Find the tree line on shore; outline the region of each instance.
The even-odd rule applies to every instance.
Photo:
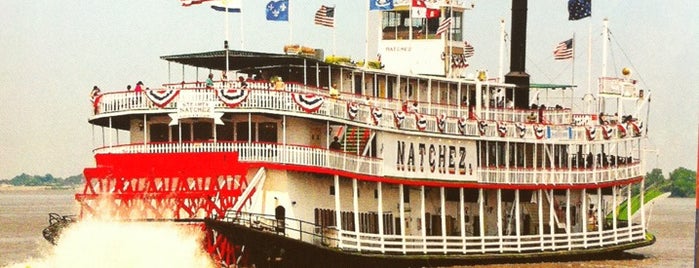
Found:
[[[662,170],[657,168],[646,174],[645,188],[655,187],[663,192],[670,192],[672,197],[695,197],[696,181],[696,171],[691,170],[681,167],[669,173],[667,179],[663,174]],[[35,175],[29,175],[24,173],[9,180],[0,180],[0,184],[6,184],[16,186],[53,186],[57,187],[76,186],[83,184],[85,181],[84,175],[80,174],[65,178],[55,177],[49,174],[43,176]],[[634,194],[638,193],[640,186],[636,185],[633,190]]]

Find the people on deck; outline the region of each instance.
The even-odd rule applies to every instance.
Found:
[[[143,83],[142,81],[138,81],[134,90],[135,93],[139,94],[143,92]]]
[[[205,82],[205,85],[207,89],[212,89],[214,88],[213,75],[211,72],[208,76],[208,77]]]
[[[100,96],[101,91],[98,87],[98,86],[95,85],[91,91],[89,97],[90,95],[90,98],[93,102],[97,97],[99,94]]]
[[[238,79],[239,85],[240,83],[240,88],[243,88],[244,89],[248,87],[248,85],[243,76],[239,76]]]
[[[338,98],[340,95],[339,91],[336,84],[332,84],[332,85],[329,89],[329,93],[332,98]]]
[[[340,139],[336,136],[334,136],[332,141],[329,146],[329,149],[334,150],[341,150],[341,145],[338,140]]]
[[[274,85],[274,89],[277,90],[283,90],[285,89],[285,85],[282,78],[277,76],[276,81],[273,81]]]

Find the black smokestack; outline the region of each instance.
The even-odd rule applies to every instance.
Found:
[[[512,0],[511,39],[511,48],[510,71],[505,77],[505,83],[516,84],[515,95],[511,89],[506,92],[506,97],[512,99],[514,94],[514,104],[516,108],[528,108],[529,104],[529,76],[525,71],[526,47],[527,4],[529,0]]]

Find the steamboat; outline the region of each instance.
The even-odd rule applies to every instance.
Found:
[[[652,244],[656,239],[646,231],[643,196],[632,195],[632,188],[644,188],[643,126],[650,94],[639,87],[626,71],[621,77],[601,77],[596,92],[581,99],[574,94],[575,85],[532,84],[525,70],[527,0],[512,1],[512,20],[510,72],[502,77],[488,77],[486,72],[467,73],[469,45],[463,42],[463,18],[472,7],[457,1],[432,1],[439,15],[429,18],[413,19],[409,0],[380,12],[378,51],[382,60],[360,65],[340,57],[324,57],[322,50],[295,45],[286,46],[283,53],[226,50],[160,57],[171,65],[182,65],[182,82],[169,82],[161,87],[140,91],[108,92],[95,96],[89,123],[101,130],[103,144],[94,149],[96,165],[85,169],[86,187],[75,196],[81,205],[81,217],[108,215],[129,219],[168,219],[197,223],[205,234],[205,249],[224,265],[326,266],[331,265],[397,267],[571,259],[612,254]],[[228,78],[199,82],[199,70],[206,74],[223,72]],[[641,209],[633,216],[632,209],[620,210],[621,205],[637,199]],[[196,81],[184,81],[185,66],[196,71]],[[437,34],[446,19],[451,20],[447,31]]]

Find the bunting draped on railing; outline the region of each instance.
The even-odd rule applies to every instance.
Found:
[[[382,111],[380,107],[375,107],[371,108],[371,114],[374,125],[378,125],[382,116]]]
[[[524,137],[526,134],[526,127],[523,123],[519,122],[518,121],[515,125],[516,129],[518,130],[518,134],[520,138],[524,138]]]
[[[458,121],[458,126],[459,130],[463,136],[464,135],[467,133],[466,126],[467,128],[467,117],[468,116],[464,115],[460,117]]]
[[[505,137],[507,134],[507,129],[506,125],[502,122],[497,122],[497,130],[500,137]]]
[[[347,109],[348,117],[350,120],[354,120],[358,114],[359,106],[356,102],[348,102],[347,105]]]
[[[397,128],[401,128],[403,121],[404,123],[405,117],[405,112],[401,111],[394,111],[394,122]]]
[[[421,131],[423,131],[426,129],[427,123],[426,119],[425,118],[422,114],[416,113],[415,114],[416,128]]]
[[[216,90],[216,94],[219,99],[230,108],[234,108],[246,100],[249,95],[250,90],[242,89],[220,89]]]
[[[626,127],[622,124],[617,124],[618,131],[619,135],[619,138],[623,138],[626,137],[627,133],[627,131]]]
[[[481,136],[485,135],[485,131],[486,131],[485,129],[488,125],[485,121],[481,120],[480,122],[479,120],[478,126],[479,132]]]
[[[545,133],[544,127],[541,126],[537,124],[534,124],[533,127],[534,132],[535,136],[537,139],[541,139],[544,137]]]
[[[596,136],[596,128],[593,126],[587,126],[585,127],[588,140],[594,140]]]
[[[606,139],[610,139],[613,133],[613,127],[612,127],[608,125],[602,125],[603,134],[603,138]]]
[[[438,130],[443,133],[445,131],[446,125],[446,114],[443,113],[437,116],[436,115],[437,126]]]
[[[637,137],[641,135],[641,131],[643,127],[642,121],[641,123],[636,123],[634,120],[627,125],[627,128],[630,128],[633,132],[634,137]]]
[[[146,90],[145,93],[148,98],[152,103],[161,108],[165,108],[179,93],[179,90],[173,89],[156,89],[152,90]]]
[[[292,93],[291,95],[294,102],[303,110],[308,113],[312,113],[317,111],[321,108],[324,101],[324,97],[319,95],[311,94],[304,94]]]

